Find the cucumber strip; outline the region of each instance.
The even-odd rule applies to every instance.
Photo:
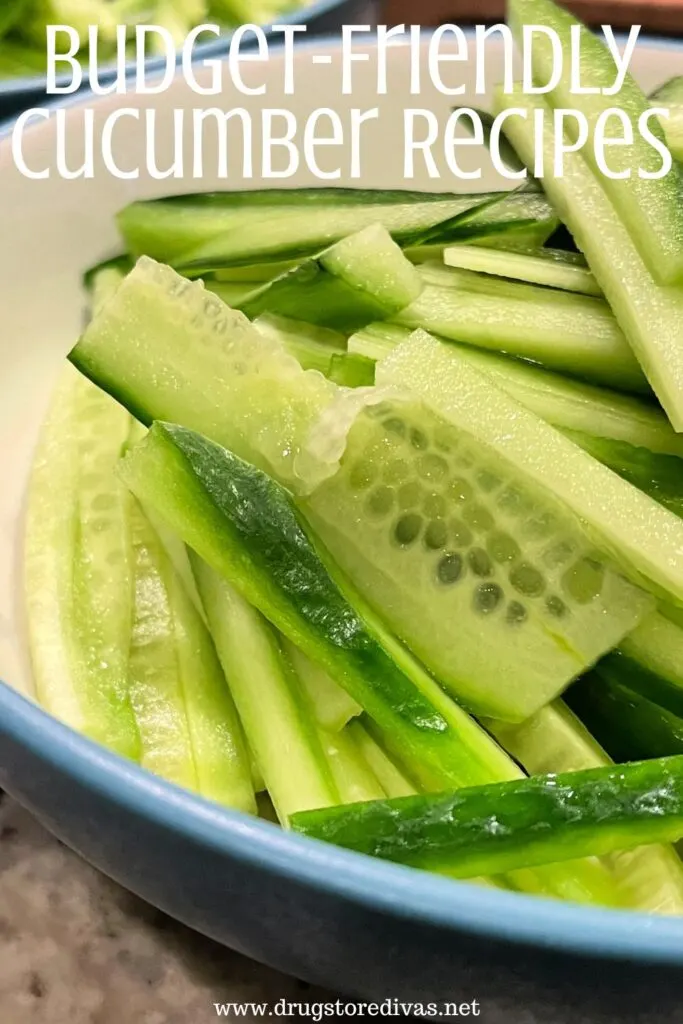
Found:
[[[592,672],[576,682],[565,695],[568,704],[616,762],[683,754],[683,720],[648,699],[641,694],[621,684],[618,677],[600,669]]]
[[[292,665],[311,703],[314,715],[319,726],[328,732],[337,732],[344,728],[351,719],[362,713],[362,707],[322,669],[286,638],[282,636],[281,641],[284,652]]]
[[[472,365],[493,377],[495,383],[521,404],[549,423],[563,430],[580,432],[585,435],[625,442],[629,445],[665,455],[683,457],[683,440],[671,427],[666,417],[656,405],[646,400],[568,378],[527,362],[469,346],[452,344]],[[387,323],[367,325],[348,339],[348,351],[379,362],[410,335],[410,329]],[[580,443],[598,458],[598,445],[592,450],[586,437]],[[600,458],[617,471],[617,465]],[[624,454],[631,449],[616,448]],[[578,443],[578,435],[571,435]]]
[[[253,293],[255,287],[253,283],[225,282],[220,282],[212,280],[206,280],[205,285],[207,290],[215,295],[228,306],[238,308],[247,297]]]
[[[398,242],[408,241],[429,229],[499,197],[496,193],[468,195],[353,189],[321,188],[317,189],[276,189],[198,194],[132,203],[119,213],[117,221],[127,247],[133,256],[147,255],[198,274],[207,270],[304,258],[373,222],[381,222]]]
[[[660,120],[672,155],[679,161],[683,161],[683,76],[677,76],[666,83],[650,96],[651,105],[657,107],[666,107],[669,111],[669,116]]]
[[[126,515],[128,498],[113,471],[128,436],[130,417],[122,408],[67,366],[53,397],[35,457],[29,489],[24,558],[24,581],[30,649],[37,697],[51,714],[124,756],[137,760],[140,752],[140,740],[130,699],[128,679],[129,649],[133,610],[133,571],[130,558]]]
[[[273,481],[208,440],[179,427],[156,422],[143,443],[127,454],[121,466],[122,476],[137,496],[156,505],[170,526],[305,653],[322,666],[378,722],[387,743],[398,757],[406,756],[419,766],[424,785],[464,784],[466,779],[515,774],[515,768],[493,743],[426,675],[420,690],[383,649],[363,621],[343,597],[303,531],[289,495]]]
[[[461,878],[484,875],[593,855],[602,856],[648,844],[675,841],[683,835],[683,757],[673,757],[618,766],[530,778],[434,795],[420,795],[379,802],[311,811],[294,816],[290,824],[297,832],[367,854]]]
[[[239,302],[239,307],[251,320],[264,313],[298,318],[314,324],[343,331],[350,331],[372,320],[388,318],[415,299],[422,289],[422,283],[415,268],[406,258],[386,230],[379,224],[374,224],[344,239],[271,282],[253,291]]]
[[[579,431],[570,430],[564,432],[586,451],[631,484],[643,491],[679,517],[683,517],[683,463],[678,455],[656,453],[628,442],[592,436]]]
[[[657,612],[649,616],[627,637],[622,641],[617,651],[613,652],[601,661],[598,667],[601,673],[633,690],[676,715],[683,717],[683,629]]]
[[[378,384],[408,386],[444,417],[489,445],[550,492],[575,513],[600,544],[612,553],[626,572],[660,596],[669,594],[675,604],[683,604],[683,521],[597,461],[564,436],[523,407],[449,347],[418,331],[380,364],[377,370]]]
[[[272,629],[258,612],[198,557],[192,553],[191,560],[219,656],[249,743],[280,821],[286,825],[291,814],[298,810],[330,805],[338,802],[338,793],[322,749],[316,727],[295,675],[284,658]]]
[[[606,766],[611,763],[608,756],[579,720],[561,700],[542,709],[524,723],[516,725],[488,720],[485,725],[501,744],[530,774],[561,773]],[[632,851],[609,854],[603,860],[611,871],[628,905],[633,909],[652,913],[679,914],[683,913],[683,866],[671,846],[645,846]]]
[[[675,163],[665,178],[647,178],[642,174],[658,174],[663,159],[639,132],[639,119],[648,113],[649,101],[631,75],[627,74],[617,95],[604,95],[602,90],[613,85],[616,75],[615,59],[598,38],[571,15],[548,0],[509,0],[508,21],[515,38],[521,44],[524,24],[548,29],[558,37],[566,54],[580,44],[582,84],[598,88],[598,92],[591,95],[574,90],[569,61],[562,61],[559,81],[547,95],[552,107],[573,109],[586,117],[589,129],[588,141],[581,151],[599,188],[603,189],[651,274],[661,283],[669,284],[683,281],[683,212],[680,201],[683,185],[679,168]],[[633,143],[610,147],[608,163],[615,177],[606,175],[597,162],[595,136],[600,118],[616,106],[621,110],[630,123],[633,133]],[[554,43],[547,35],[537,33],[531,55],[534,78],[546,84],[554,73],[556,58]],[[566,130],[572,142],[577,142],[578,124],[575,118],[569,118]],[[651,132],[665,138],[656,118],[652,118],[649,124]],[[597,222],[593,227],[594,236],[601,236]],[[528,163],[524,151],[519,155]]]
[[[542,248],[535,254],[516,253],[467,245],[456,245],[445,248],[443,256],[444,263],[451,267],[524,282],[587,295],[600,297],[602,292],[591,272],[585,267],[553,259],[551,249],[548,256]]]
[[[263,336],[242,314],[231,310],[204,289],[201,283],[187,281],[168,268],[143,257],[90,324],[70,357],[80,370],[129,409],[139,421],[149,424],[156,419],[175,420],[204,433],[295,486],[293,463],[301,437],[306,435],[337,388],[315,372],[305,372],[277,341]]]
[[[598,299],[456,270],[426,263],[418,268],[425,284],[421,294],[394,318],[397,323],[414,328],[421,327],[451,340],[532,360],[550,368],[629,391],[649,391],[640,367],[607,304]]]
[[[345,729],[334,733],[321,729],[320,734],[321,743],[329,764],[340,798],[340,803],[345,804],[383,799],[387,795],[362,752]]]
[[[417,790],[412,783],[396,765],[382,748],[373,738],[364,727],[362,720],[355,720],[348,724],[346,731],[356,744],[379,782],[385,795],[390,798],[415,794]]]
[[[208,799],[255,814],[256,808],[248,757],[238,718],[208,631],[174,569],[159,538],[138,503],[130,498],[131,531],[135,556],[135,611],[130,660],[131,697],[142,739],[142,763],[153,772],[196,791]]]
[[[683,314],[683,289],[661,287],[648,269],[625,227],[621,224],[606,193],[593,176],[582,156],[573,152],[566,156],[564,177],[558,178],[547,176],[544,180],[544,187],[562,219],[566,223],[584,254],[645,374],[675,429],[683,430],[683,348],[680,343]],[[533,122],[514,115],[506,121],[507,132],[521,156],[530,162],[537,146]],[[536,110],[549,111],[540,97],[527,97],[518,86],[509,96],[497,91],[495,98],[497,112],[512,108],[524,110],[532,119]],[[542,136],[546,160],[550,159],[554,142],[551,129]]]
[[[484,197],[485,201],[480,204],[471,205],[467,210],[424,230],[421,234],[417,233],[410,239],[401,243],[405,247],[440,245],[456,240],[476,240],[478,244],[502,245],[513,248],[515,240],[520,244],[542,245],[556,229],[560,223],[542,191],[524,186],[510,192],[492,193]]]
[[[303,369],[318,371],[340,386],[353,387],[372,385],[374,381],[374,361],[363,356],[346,352],[346,336],[333,330],[304,322],[268,314],[263,314],[254,320],[254,324],[262,334],[275,340],[297,359]]]
[[[111,263],[100,268],[93,272],[89,285],[91,300],[92,313],[97,313],[114,294],[126,275],[126,271],[119,264]]]

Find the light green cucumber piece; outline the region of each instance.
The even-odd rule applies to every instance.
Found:
[[[135,565],[135,611],[130,660],[131,697],[142,739],[142,762],[150,771],[196,791],[206,798],[254,814],[256,810],[249,761],[239,721],[209,633],[173,567],[160,540],[138,503],[129,497]]]
[[[423,333],[416,333],[378,366],[378,384],[410,387],[446,419],[473,434],[479,441],[492,447],[520,471],[553,494],[581,520],[598,545],[609,551],[625,571],[658,595],[683,605],[683,521],[585,452],[566,437],[526,409],[465,360],[453,356],[452,348]]]
[[[79,369],[133,412],[137,419],[149,425],[155,419],[176,421],[202,432],[294,486],[292,463],[297,447],[337,389],[319,373],[307,371],[275,340],[263,336],[241,313],[232,311],[198,282],[187,281],[169,268],[143,257],[88,327],[70,357]]]
[[[303,369],[319,371],[338,385],[351,387],[368,386],[374,383],[374,363],[365,356],[347,353],[345,335],[328,328],[266,313],[256,318],[253,323],[264,335],[280,343],[289,353],[295,357]]]
[[[553,258],[553,250],[538,249],[534,254],[517,253],[462,244],[444,248],[443,259],[446,266],[490,275],[496,278],[512,279],[532,284],[593,296],[601,296],[601,290],[591,272],[585,267]]]
[[[390,798],[414,794],[418,791],[413,784],[366,729],[362,720],[353,720],[347,725],[346,731],[356,744],[380,784],[385,795]]]
[[[281,637],[281,642],[285,652],[295,671],[312,705],[315,717],[321,728],[329,732],[336,732],[344,728],[350,720],[360,714],[363,708],[318,665],[309,658],[285,637]]]
[[[662,157],[641,134],[638,121],[647,114],[650,103],[632,76],[627,73],[618,92],[605,94],[602,90],[614,87],[617,71],[613,56],[597,36],[550,0],[509,0],[508,21],[516,40],[521,44],[524,24],[549,30],[558,38],[565,53],[581,45],[581,83],[599,90],[591,95],[573,89],[573,71],[568,60],[561,63],[559,80],[546,97],[554,108],[565,108],[582,114],[587,119],[589,134],[580,156],[589,164],[596,181],[614,208],[614,219],[622,222],[651,274],[661,283],[669,284],[683,281],[683,210],[681,206],[683,183],[679,169],[675,163],[665,177],[656,177],[662,166]],[[613,129],[623,143],[609,148],[605,162],[613,174],[605,174],[598,161],[595,144],[599,120],[616,107],[623,111],[633,133],[630,144],[623,139],[623,126],[613,118],[608,120],[604,136],[610,138]],[[532,70],[536,81],[546,85],[555,72],[557,57],[554,42],[546,33],[536,33],[532,53]],[[578,119],[572,117],[567,120],[566,130],[572,142],[578,142]],[[656,118],[652,116],[648,122],[651,133],[664,141],[664,134]],[[608,234],[602,237],[602,243],[612,244],[616,238]],[[593,232],[599,237],[602,229],[596,222]],[[519,154],[527,163],[525,153]]]
[[[621,642],[618,649],[602,660],[599,667],[602,672],[678,716],[683,718],[683,627],[672,622],[658,611],[647,617],[632,633]]]
[[[443,685],[473,712],[521,721],[551,699],[638,624],[653,603],[649,596],[616,573],[565,506],[532,478],[457,423],[438,416],[418,399],[381,390],[345,395],[326,414],[308,448],[313,489],[300,502],[314,530],[366,600]]]
[[[455,269],[427,262],[418,268],[425,285],[421,294],[394,318],[400,325],[428,330],[451,340],[532,360],[552,369],[628,391],[649,391],[647,381],[609,307],[603,300]]]
[[[140,753],[140,740],[129,695],[128,666],[133,609],[133,580],[126,513],[128,496],[113,472],[127,438],[130,422],[128,413],[67,365],[56,388],[37,448],[29,487],[24,556],[24,584],[30,649],[37,697],[50,713],[91,738],[134,760]]]
[[[487,734],[449,699],[437,684],[368,618],[358,616],[330,576],[300,526],[290,496],[270,479],[212,443],[181,428],[155,423],[144,442],[126,456],[122,469],[126,482],[141,496],[155,501],[170,524],[203,557],[208,560],[293,641],[322,664],[364,706],[394,756],[409,763],[421,785],[434,789],[463,784],[465,779],[518,779],[520,771]],[[526,889],[596,904],[616,900],[608,873],[598,864],[580,862],[527,873],[518,883]],[[241,651],[245,630],[236,632]]]
[[[683,430],[683,347],[681,343],[681,325],[683,321],[683,289],[662,286],[645,263],[641,253],[617,215],[608,196],[580,154],[573,153],[566,156],[563,178],[546,177],[543,182],[548,196],[584,254],[646,376],[676,431]],[[549,108],[540,96],[526,97],[518,86],[509,96],[497,92],[494,100],[497,111],[515,108],[526,112],[530,121],[521,116],[510,116],[506,122],[506,132],[523,158],[531,161],[538,144],[533,126],[534,111],[541,110],[549,117]],[[542,137],[546,160],[552,159],[554,141],[552,129],[548,128]],[[660,237],[667,234],[665,228],[659,226]]]
[[[346,729],[334,732],[321,729],[320,734],[321,743],[329,764],[339,795],[339,802],[345,804],[381,799],[387,795],[363,753]]]
[[[670,80],[658,89],[650,98],[652,106],[668,108],[668,116],[660,119],[672,155],[679,161],[683,161],[683,76],[677,76]]]
[[[192,553],[191,560],[218,652],[249,743],[280,821],[285,826],[290,815],[297,810],[326,806],[338,802],[339,796],[321,744],[317,728],[308,703],[270,625],[229,583],[222,579],[200,558]]]
[[[92,313],[97,313],[114,294],[125,277],[125,273],[120,267],[113,265],[109,266],[105,265],[94,273],[90,283]]]
[[[422,784],[437,787],[474,778],[509,777],[517,771],[509,759],[409,656],[382,634],[372,619],[362,617],[349,603],[304,532],[290,495],[272,480],[217,445],[183,428],[156,422],[143,443],[127,454],[120,468],[126,481],[136,495],[155,504],[172,529],[309,657],[321,665],[373,718],[392,752],[420,772]]]
[[[572,772],[609,765],[611,760],[585,727],[562,701],[557,701],[542,709],[524,723],[516,725],[488,720],[484,723],[502,745],[531,775]],[[604,860],[624,895],[625,903],[633,909],[653,913],[676,915],[683,913],[683,865],[671,846],[644,846],[635,850],[608,854]]]
[[[134,256],[147,255],[198,273],[211,269],[242,266],[304,258],[373,222],[381,222],[397,241],[402,242],[492,200],[496,194],[463,195],[353,189],[320,188],[316,189],[276,189],[198,194],[132,203],[118,214],[118,225],[129,250]]]
[[[251,320],[264,313],[296,318],[315,324],[342,331],[350,331],[375,319],[385,319],[396,313],[418,296],[423,287],[417,271],[381,224],[371,224],[252,292],[239,302],[239,307]]]
[[[472,365],[493,377],[495,383],[520,403],[551,424],[563,430],[579,431],[588,436],[623,442],[632,447],[663,455],[683,457],[683,438],[674,431],[663,412],[652,402],[573,379],[525,361],[468,346],[451,343],[457,350],[458,355],[468,360]],[[348,339],[349,352],[365,356],[379,362],[410,335],[410,329],[387,323],[369,324]],[[597,450],[590,453],[600,458]]]

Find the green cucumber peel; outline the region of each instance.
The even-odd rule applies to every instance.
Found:
[[[296,832],[366,854],[462,878],[493,874],[595,855],[602,856],[652,843],[671,842],[683,837],[683,756],[618,766],[536,777],[434,795],[421,795],[310,812],[294,816],[291,823]]]
[[[545,177],[544,187],[555,208],[587,258],[590,268],[609,302],[626,338],[675,430],[683,430],[683,349],[680,344],[681,325],[683,321],[683,290],[660,285],[649,270],[628,232],[616,215],[614,206],[580,154],[566,154],[563,178]],[[521,117],[513,116],[506,121],[506,132],[520,154],[529,162],[533,159],[536,146],[533,124]],[[527,97],[518,85],[512,94],[495,93],[494,102],[498,112],[514,108],[524,110],[532,119],[536,110],[549,111],[541,96]],[[544,153],[551,160],[553,144],[552,129],[547,129],[544,136]]]

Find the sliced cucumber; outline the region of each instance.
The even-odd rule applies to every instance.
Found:
[[[491,741],[425,674],[419,686],[401,670],[393,650],[391,658],[336,586],[300,526],[290,496],[266,476],[208,440],[179,427],[155,423],[144,442],[127,454],[121,468],[124,478],[139,498],[156,506],[171,527],[300,648],[351,694],[377,723],[394,753],[419,767],[425,785],[463,784],[465,779],[515,775],[515,768]]]
[[[345,336],[334,330],[292,319],[268,314],[264,314],[254,319],[254,324],[264,335],[277,341],[307,370],[318,370],[335,383],[347,387],[368,386],[374,384],[374,361],[362,355],[347,352]]]
[[[615,767],[606,767],[558,775],[540,776],[442,794],[410,796],[393,800],[305,812],[292,818],[294,831],[364,853],[458,877],[485,875],[591,855],[605,855],[651,843],[675,841],[683,835],[683,757],[674,757]]]
[[[320,727],[329,732],[337,732],[344,728],[350,720],[362,712],[361,706],[322,669],[286,638],[282,637],[281,642],[286,655],[293,667],[311,703],[316,720]]]
[[[304,436],[337,389],[316,372],[305,372],[277,341],[264,337],[242,314],[231,310],[206,291],[201,283],[187,281],[168,268],[143,257],[89,326],[70,357],[79,369],[131,410],[137,419],[149,425],[155,418],[175,420],[201,431],[287,481],[292,481],[292,464],[300,436]]]
[[[621,685],[618,677],[612,677],[610,673],[595,670],[575,683],[567,692],[566,697],[568,704],[597,738],[608,753],[616,762],[626,762],[641,759],[683,754],[683,720],[630,688]]]
[[[589,163],[597,185],[604,191],[614,209],[613,218],[621,220],[651,274],[661,283],[669,284],[683,281],[683,213],[680,200],[683,184],[678,166],[674,165],[665,177],[656,177],[661,168],[661,157],[638,130],[639,120],[648,113],[649,101],[631,75],[627,73],[616,96],[605,92],[615,82],[616,68],[614,58],[600,40],[570,14],[549,0],[509,0],[508,21],[516,40],[521,44],[524,25],[533,25],[552,32],[567,53],[581,45],[581,83],[594,89],[592,94],[575,90],[569,61],[561,62],[559,81],[546,95],[553,107],[576,111],[585,117],[589,130],[588,140],[581,150],[581,158]],[[605,174],[597,159],[596,132],[600,119],[617,106],[624,114],[632,128],[632,142],[610,147],[607,163],[613,174]],[[555,71],[557,58],[554,42],[545,32],[536,33],[531,59],[534,77],[544,83],[549,82]],[[578,119],[568,118],[566,130],[573,143],[578,142]],[[656,119],[649,121],[650,131],[664,140],[664,135]],[[600,238],[600,228],[593,224],[594,234]],[[602,236],[602,243],[608,242],[608,236]]]
[[[492,376],[496,384],[524,406],[554,426],[597,438],[613,439],[651,452],[683,457],[683,438],[674,432],[662,411],[651,402],[572,379],[524,361],[459,344],[456,351],[475,367]],[[348,343],[349,352],[380,361],[410,335],[410,329],[387,323],[375,323],[367,326],[350,337]],[[588,447],[590,452],[617,471],[617,459],[599,458],[608,452],[634,453],[627,448],[605,448],[598,454],[599,439],[594,450]],[[646,465],[647,461],[640,453],[637,457]],[[651,473],[652,465],[648,462],[646,472]],[[583,446],[591,444],[586,436]]]
[[[381,785],[385,795],[390,798],[410,795],[417,792],[413,784],[396,765],[382,748],[367,731],[361,720],[356,720],[349,723],[346,730],[360,750]]]
[[[670,595],[674,604],[683,605],[683,521],[591,457],[571,441],[523,407],[447,346],[423,333],[416,333],[380,364],[376,373],[379,384],[409,387],[449,421],[472,433],[481,442],[489,445],[561,501],[579,517],[601,547],[609,549],[623,569],[658,595]]]
[[[130,498],[131,533],[135,558],[135,615],[131,642],[130,673],[131,698],[142,741],[142,764],[153,772],[196,791],[209,799],[253,813],[256,809],[248,756],[239,721],[209,633],[168,557],[162,543],[137,502]]]
[[[191,555],[193,567],[220,658],[248,740],[280,821],[285,825],[293,811],[330,805],[338,802],[339,796],[323,751],[314,721],[294,673],[279,648],[274,632],[264,619],[225,581],[220,578],[197,556]]]
[[[346,804],[382,799],[386,794],[363,753],[346,730],[330,732],[321,729],[320,734],[322,746],[328,761],[340,798],[339,803]]]
[[[133,257],[147,255],[199,274],[210,269],[303,258],[373,222],[381,222],[398,242],[407,241],[444,222],[450,222],[474,207],[490,203],[499,196],[495,193],[468,195],[325,188],[321,189],[261,190],[199,194],[136,202],[126,207],[118,216],[118,226]]]
[[[562,701],[555,701],[520,725],[488,721],[484,723],[502,745],[531,775],[569,772],[610,765],[609,757],[578,719]],[[678,914],[683,913],[683,865],[670,846],[648,846],[635,850],[610,854],[604,859],[630,907],[651,913]]]
[[[666,83],[650,97],[652,106],[668,108],[669,116],[660,120],[672,155],[679,161],[683,161],[683,76],[677,76]]]
[[[544,704],[631,630],[652,605],[651,599],[612,570],[570,513],[517,466],[496,455],[479,438],[436,416],[417,400],[384,397],[381,392],[345,396],[327,412],[310,444],[311,480],[318,485],[302,500],[302,508],[329,551],[378,613],[450,691],[475,712],[513,720],[522,720]],[[441,377],[444,388],[460,387],[449,378]],[[425,373],[431,372],[431,358],[426,354]],[[359,400],[374,403],[359,409]]]
[[[445,248],[443,256],[444,263],[450,267],[491,275],[496,278],[505,278],[591,296],[601,296],[602,292],[589,269],[585,266],[556,257],[553,249],[538,249],[534,254],[510,252],[470,245],[456,245]],[[561,253],[562,258],[567,254]]]
[[[423,264],[418,269],[426,285],[421,294],[395,317],[397,323],[413,328],[421,327],[451,340],[532,360],[551,368],[624,390],[649,391],[641,369],[607,304],[599,299],[495,278],[433,264]]]
[[[660,286],[648,268],[627,230],[621,223],[602,185],[594,177],[580,153],[566,155],[564,177],[546,176],[544,185],[550,199],[583,252],[645,374],[675,429],[683,430],[683,348],[680,343],[683,314],[683,289]],[[534,110],[549,111],[541,96],[529,97],[518,86],[512,94],[496,93],[496,110],[516,109],[525,111],[530,120],[517,116],[508,117],[506,132],[522,157],[531,162],[538,144],[533,124]],[[552,159],[554,139],[550,129],[542,136],[546,160]],[[668,235],[668,228],[660,224],[657,230],[661,236]]]
[[[128,498],[113,471],[129,434],[130,418],[128,413],[68,366],[55,392],[36,453],[29,490],[25,546],[25,591],[30,649],[37,695],[49,712],[85,734],[130,759],[139,758],[140,740],[130,699],[128,673],[133,607],[133,571],[129,549],[127,510]]]
[[[683,629],[657,612],[646,618],[620,645],[619,650],[614,652],[601,661],[599,667],[601,674],[624,685],[679,716],[683,717]]]
[[[416,269],[406,258],[383,226],[374,224],[346,238],[292,270],[250,293],[238,304],[250,320],[264,313],[297,318],[319,325],[343,331],[350,331],[373,320],[387,318],[412,302],[422,290],[422,283]]]

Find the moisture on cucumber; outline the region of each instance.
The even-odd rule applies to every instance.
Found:
[[[298,832],[367,854],[463,878],[484,875],[592,855],[605,855],[651,843],[676,841],[683,835],[683,756],[530,778],[436,795],[421,795],[307,812],[293,817],[291,826]]]

